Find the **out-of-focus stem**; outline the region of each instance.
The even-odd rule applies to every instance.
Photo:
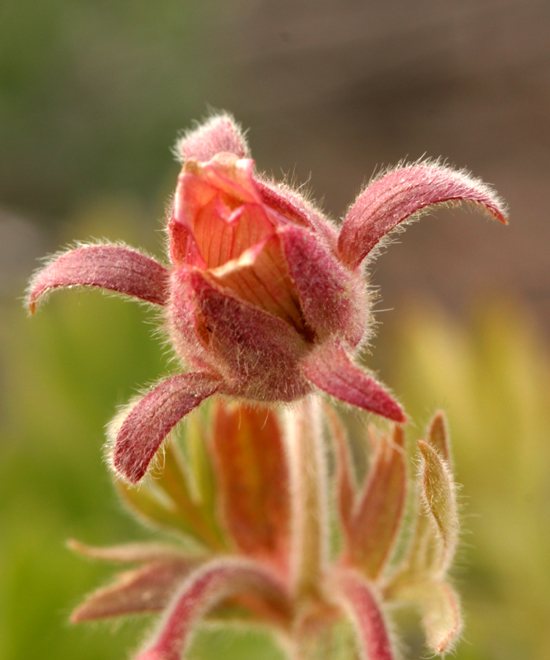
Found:
[[[293,520],[293,564],[295,592],[299,600],[317,595],[327,558],[327,495],[327,480],[325,454],[323,444],[320,403],[316,397],[311,396],[305,399],[288,413],[290,463],[291,465]]]

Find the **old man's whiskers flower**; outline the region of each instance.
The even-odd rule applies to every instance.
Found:
[[[201,620],[218,618],[267,624],[292,660],[331,660],[336,639],[340,659],[394,660],[396,654],[389,613],[400,605],[418,609],[432,653],[450,651],[462,629],[459,600],[447,578],[458,542],[459,528],[448,436],[442,413],[436,415],[418,446],[420,463],[410,515],[403,515],[411,481],[404,431],[405,413],[385,388],[354,362],[373,325],[363,266],[391,230],[437,204],[472,203],[504,223],[504,206],[488,187],[465,173],[425,161],[386,172],[364,189],[348,212],[339,231],[298,192],[256,174],[240,129],[228,115],[217,116],[183,137],[176,147],[183,164],[167,225],[169,265],[127,247],[113,244],[88,244],[58,255],[32,279],[28,300],[31,311],[45,294],[60,287],[93,286],[130,296],[162,308],[166,332],[185,369],[165,379],[125,409],[110,426],[113,468],[123,479],[116,483],[123,499],[138,517],[186,540],[182,543],[142,543],[99,549],[73,542],[73,549],[91,557],[135,566],[87,598],[71,617],[76,622],[143,613],[165,613],[154,634],[137,660],[180,660]],[[333,407],[322,404],[317,391],[391,420],[387,431],[371,428],[371,461],[366,479],[358,479],[351,461],[346,434]],[[137,487],[161,444],[174,426],[204,401],[203,407],[188,418],[183,443],[169,442],[154,477]],[[277,402],[295,403],[282,411],[274,406]]]
[[[167,378],[132,405],[113,427],[113,467],[129,482],[139,482],[166,435],[188,412],[216,393],[256,402],[291,402],[319,390],[345,402],[401,423],[406,420],[402,409],[382,385],[353,362],[369,334],[371,319],[362,265],[383,238],[396,227],[432,205],[468,201],[505,223],[504,206],[487,186],[465,174],[436,164],[424,163],[397,168],[371,183],[359,196],[344,219],[340,232],[299,193],[255,174],[242,134],[228,115],[216,116],[181,140],[176,150],[184,163],[168,224],[170,266],[165,266],[132,249],[117,245],[86,245],[56,257],[32,279],[28,302],[32,311],[43,294],[60,287],[79,285],[100,287],[165,307],[166,324],[173,346],[189,371]]]
[[[222,620],[268,626],[292,660],[345,660],[360,657],[375,660],[391,660],[396,657],[389,612],[397,607],[415,607],[421,615],[430,652],[443,653],[451,649],[461,630],[459,601],[446,576],[456,548],[458,526],[447,435],[442,414],[436,416],[420,446],[422,461],[416,483],[416,508],[413,516],[402,516],[410,482],[402,428],[396,425],[390,434],[371,429],[371,466],[364,483],[357,485],[349,458],[346,435],[335,411],[327,405],[323,413],[318,398],[309,396],[291,410],[280,414],[267,408],[220,401],[206,412],[205,423],[194,417],[184,433],[183,443],[199,442],[204,455],[191,471],[182,465],[184,445],[175,442],[167,445],[165,461],[154,479],[139,487],[119,483],[120,493],[134,512],[153,524],[194,539],[199,544],[193,553],[176,544],[143,543],[107,548],[89,548],[73,541],[72,548],[90,557],[135,566],[119,574],[113,583],[91,594],[72,614],[73,623],[144,613],[165,612],[155,632],[137,660],[180,660],[202,620]],[[410,544],[399,563],[392,562],[392,554],[405,526],[412,526]],[[330,478],[324,453],[326,430],[336,466]],[[330,528],[339,535],[339,551],[330,551]],[[193,498],[190,482],[201,485]],[[337,505],[333,507],[329,494],[334,493]]]

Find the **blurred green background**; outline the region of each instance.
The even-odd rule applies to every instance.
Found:
[[[65,550],[64,540],[73,536],[91,544],[114,543],[145,534],[122,512],[102,458],[104,426],[132,393],[167,370],[167,355],[154,333],[154,317],[144,308],[92,292],[57,293],[35,319],[28,318],[21,304],[26,282],[40,257],[78,239],[105,238],[143,247],[162,258],[164,212],[178,172],[169,150],[179,130],[205,115],[210,107],[231,110],[247,129],[259,168],[304,180],[336,219],[376,167],[404,158],[443,156],[492,182],[511,205],[512,226],[504,229],[462,212],[442,212],[414,226],[376,262],[372,278],[383,294],[376,320],[382,323],[369,361],[405,404],[419,435],[436,406],[448,410],[463,504],[465,534],[455,581],[463,595],[467,630],[456,656],[461,660],[547,660],[550,656],[550,363],[547,335],[550,324],[549,240],[546,204],[550,163],[550,10],[547,2],[432,1],[375,3],[321,0],[158,2],[4,0],[0,5],[0,631],[0,660],[123,658],[138,644],[144,622],[70,628],[66,618],[83,594],[108,577],[110,569],[84,561]],[[210,647],[241,658],[270,657],[261,636],[244,645],[212,635],[194,653],[205,658]]]

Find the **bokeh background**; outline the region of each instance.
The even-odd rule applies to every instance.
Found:
[[[129,242],[162,257],[164,210],[179,171],[169,151],[178,132],[213,109],[229,109],[247,129],[258,168],[305,183],[336,220],[377,168],[402,160],[440,156],[493,184],[510,205],[512,223],[505,229],[465,210],[439,211],[407,229],[373,267],[372,282],[380,288],[377,337],[368,361],[395,390],[415,421],[410,434],[419,436],[433,409],[443,406],[449,413],[466,530],[455,582],[463,594],[467,628],[456,655],[459,660],[548,660],[550,654],[550,362],[547,336],[550,328],[549,226],[546,199],[550,176],[550,4],[543,0],[385,0],[207,0],[203,1],[2,0],[0,14],[0,660],[125,658],[139,637],[143,621],[88,628],[67,626],[67,616],[82,595],[107,577],[109,570],[72,556],[63,543],[71,536],[96,545],[144,536],[119,506],[102,458],[103,427],[121,403],[166,369],[167,355],[153,335],[152,317],[142,308],[92,292],[61,293],[31,322],[21,305],[26,282],[39,257],[73,241],[95,237]],[[261,637],[245,641],[211,634],[192,653],[204,659],[212,648],[242,658],[277,657]],[[410,658],[424,653],[412,637]]]

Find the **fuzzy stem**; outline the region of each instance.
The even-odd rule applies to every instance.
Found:
[[[301,401],[288,417],[289,435],[292,476],[293,534],[293,557],[294,587],[298,599],[307,599],[318,594],[321,577],[326,565],[328,536],[326,513],[327,475],[320,412],[320,405],[317,397],[312,396]]]

